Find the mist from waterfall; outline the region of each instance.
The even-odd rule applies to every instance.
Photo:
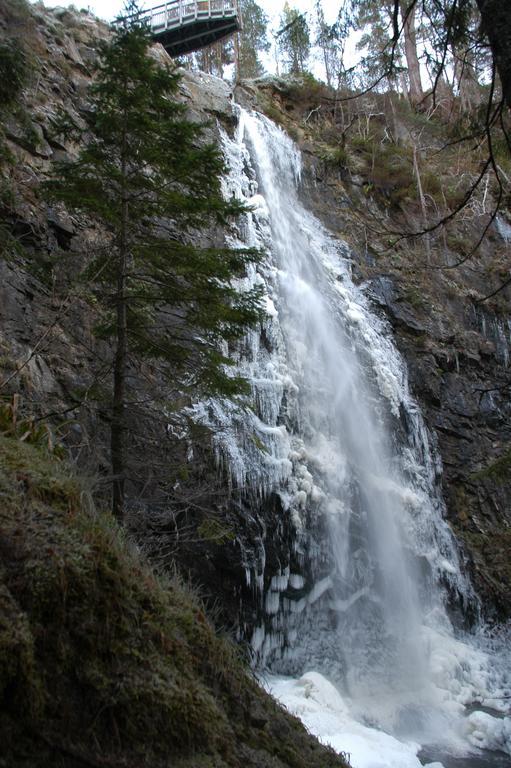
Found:
[[[238,130],[234,140],[224,135],[224,148],[230,169],[224,192],[252,206],[232,244],[260,248],[265,254],[262,264],[245,278],[246,285],[262,284],[266,295],[267,317],[262,329],[253,332],[239,355],[238,369],[252,384],[252,401],[244,410],[222,401],[198,407],[197,418],[216,427],[218,457],[229,469],[234,487],[251,489],[254,502],[276,492],[294,526],[298,554],[319,562],[308,570],[318,578],[312,584],[286,566],[265,581],[264,543],[259,561],[247,568],[247,579],[259,589],[266,618],[251,636],[255,654],[275,673],[299,677],[314,670],[299,689],[310,701],[318,681],[328,678],[357,721],[384,729],[399,737],[436,742],[454,728],[466,702],[491,694],[484,688],[492,677],[490,656],[456,638],[446,607],[448,603],[477,611],[477,603],[460,564],[456,545],[446,521],[439,486],[440,466],[418,408],[408,390],[406,367],[394,346],[386,321],[375,313],[365,289],[353,284],[349,248],[333,237],[300,201],[301,155],[291,139],[266,117],[240,109]],[[289,680],[274,689],[285,698]],[[326,544],[313,539],[319,529],[325,532]]]

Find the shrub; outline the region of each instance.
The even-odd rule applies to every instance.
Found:
[[[345,148],[341,146],[326,146],[319,154],[320,158],[329,166],[336,168],[346,168],[348,165],[348,155]]]
[[[27,80],[29,68],[26,55],[23,50],[15,40],[8,40],[0,44],[0,106],[3,107],[13,104],[22,90]]]
[[[368,171],[368,180],[375,190],[386,197],[392,205],[396,206],[407,197],[416,197],[416,183],[409,150],[397,145],[380,145],[377,152],[373,154],[373,165]]]
[[[424,193],[429,195],[436,200],[441,200],[442,186],[442,181],[440,176],[436,173],[432,171],[427,171],[421,175],[422,186]]]
[[[315,79],[313,75],[309,73],[303,73],[298,76],[291,77],[287,84],[286,91],[289,98],[299,103],[307,103],[313,101],[319,101],[323,98],[330,95],[330,91],[326,85]]]

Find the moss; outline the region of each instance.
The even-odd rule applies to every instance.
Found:
[[[197,530],[198,535],[203,539],[210,542],[221,545],[235,540],[236,536],[233,529],[222,521],[211,517],[207,517],[202,521]]]
[[[491,479],[498,484],[503,484],[511,482],[511,448],[508,448],[501,456],[492,462],[486,467],[474,475],[474,479]]]
[[[511,548],[511,529],[480,531],[463,529],[458,529],[458,533],[465,544],[475,565],[476,587],[480,585],[485,592],[490,590],[492,595],[492,603],[496,606],[498,614],[502,620],[510,619],[509,596],[511,588],[511,562],[509,555]],[[483,606],[484,610],[489,606]]]
[[[413,308],[420,308],[425,306],[425,300],[423,291],[419,287],[414,285],[410,285],[403,293],[403,299],[410,304]]]
[[[348,154],[346,150],[343,146],[331,146],[327,145],[323,147],[319,147],[318,155],[323,162],[328,166],[335,168],[348,168]]]
[[[159,578],[138,558],[109,514],[91,514],[83,504],[86,486],[65,462],[55,459],[43,445],[29,445],[5,434],[0,437],[0,553],[4,567],[0,572],[0,726],[3,736],[0,766],[42,768],[51,765],[72,768],[85,764],[119,766],[213,766],[217,768],[243,765],[303,768],[307,766],[344,766],[343,760],[316,743],[296,720],[288,716],[256,685],[231,645],[216,635],[199,602],[177,582]],[[266,731],[251,724],[251,714],[255,709],[277,728]],[[313,759],[306,762],[302,755],[308,750]],[[256,747],[258,759],[249,756]]]
[[[263,111],[267,116],[269,118],[278,125],[283,126],[284,117],[281,111],[271,102],[267,101],[262,107]]]

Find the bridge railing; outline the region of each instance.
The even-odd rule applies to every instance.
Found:
[[[169,1],[146,11],[142,11],[138,16],[139,20],[146,22],[154,33],[182,26],[197,20],[213,19],[236,16],[238,13],[237,0],[169,0]]]

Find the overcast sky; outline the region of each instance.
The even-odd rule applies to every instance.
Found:
[[[78,0],[74,2],[79,8],[83,7],[87,7],[98,16],[106,20],[111,20],[121,12],[123,5],[123,0],[85,0],[85,2]],[[277,21],[286,0],[258,0],[259,4],[264,8],[271,20]],[[323,7],[328,20],[334,20],[342,0],[323,0]],[[298,8],[303,11],[310,11],[313,6],[313,0],[290,0],[290,5]],[[150,0],[141,0],[140,6],[144,8],[148,8],[159,4],[158,0],[154,2]],[[52,2],[52,0],[44,0],[44,4],[49,7],[62,6],[68,5],[66,2]]]
[[[112,20],[121,13],[125,0],[74,0],[75,6],[79,8],[88,7],[94,14],[107,21]],[[280,17],[286,0],[257,0],[258,4],[264,9],[270,19],[270,29],[276,30],[280,29]],[[333,23],[337,17],[338,11],[344,0],[323,0],[323,8],[327,22]],[[311,26],[314,18],[313,12],[314,0],[288,0],[291,6],[305,12],[309,12],[309,22]],[[312,70],[317,77],[324,78],[324,72],[320,57],[312,56],[309,65]],[[263,55],[262,60],[266,69],[271,72],[275,72],[275,63],[274,56],[271,52],[268,56]],[[349,44],[346,52],[347,60],[353,63],[359,58],[354,49],[355,39],[353,44]],[[139,0],[140,8],[148,8],[159,5],[163,0]],[[70,3],[54,0],[43,0],[47,7],[65,6]]]

